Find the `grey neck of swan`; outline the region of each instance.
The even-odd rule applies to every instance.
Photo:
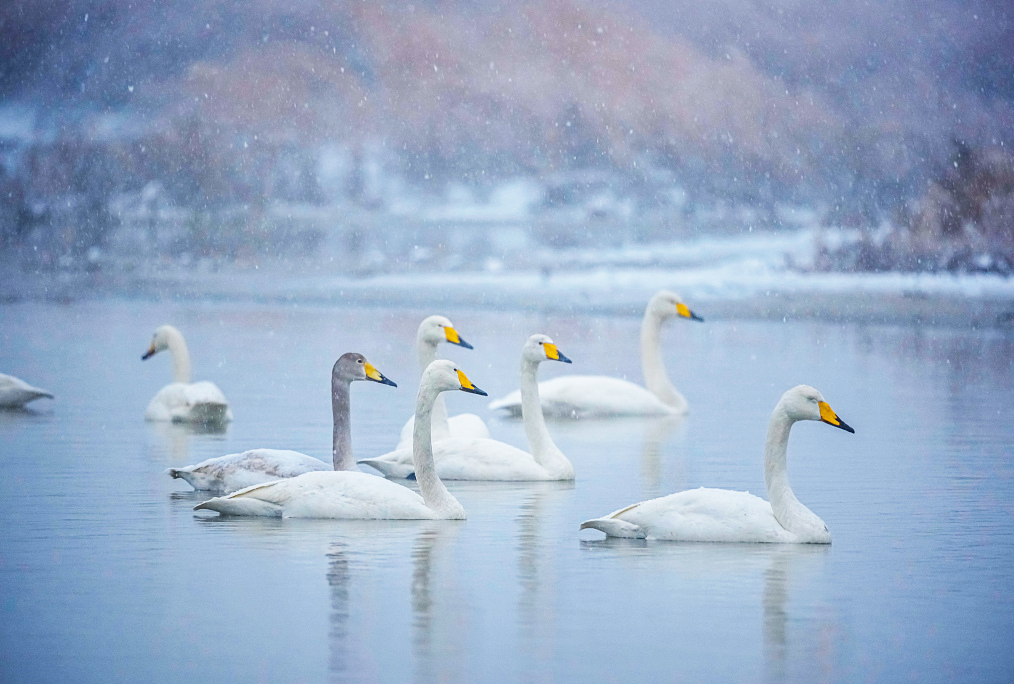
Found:
[[[645,312],[641,328],[641,354],[642,368],[646,388],[663,403],[677,410],[686,409],[687,403],[681,393],[677,391],[670,381],[661,355],[660,340],[661,329],[663,318],[650,309]]]
[[[439,441],[450,437],[450,433],[447,410],[444,397],[441,393],[436,399],[433,406],[432,415],[433,439]],[[418,353],[421,373],[437,358],[437,345],[428,342],[417,336]]]
[[[772,414],[767,435],[765,450],[765,479],[767,494],[774,516],[781,526],[790,532],[800,533],[825,531],[823,521],[805,506],[799,502],[791,488],[787,472],[787,445],[791,427],[794,422],[779,405]]]
[[[427,507],[435,511],[445,513],[463,510],[460,504],[448,491],[437,474],[432,449],[432,411],[434,403],[441,392],[424,384],[419,390],[413,432],[413,459],[416,478],[424,501]]]
[[[573,466],[555,444],[549,432],[544,418],[539,395],[537,377],[538,362],[522,357],[520,386],[523,422],[527,439],[534,459],[552,476],[573,475]]]
[[[190,359],[188,349],[183,337],[178,331],[170,330],[165,333],[167,347],[172,358],[173,366],[174,381],[180,383],[190,383],[191,371]]]
[[[350,391],[351,381],[337,377],[332,377],[333,438],[332,452],[333,456],[333,467],[335,471],[349,471],[358,470],[353,457],[351,444]]]

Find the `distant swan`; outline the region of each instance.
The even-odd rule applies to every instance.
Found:
[[[785,392],[773,411],[769,425],[765,450],[765,479],[769,502],[747,492],[702,488],[685,491],[628,506],[599,519],[590,520],[581,524],[581,529],[595,529],[605,532],[607,536],[679,541],[718,542],[764,542],[830,544],[831,536],[823,521],[797,500],[789,485],[786,467],[787,443],[791,426],[798,420],[822,421],[851,433],[854,429],[839,419],[815,388],[801,385]]]
[[[16,377],[0,373],[0,409],[16,409],[23,408],[27,403],[43,397],[54,398],[50,392],[33,386]]]
[[[678,317],[701,321],[675,294],[662,290],[653,296],[647,306],[641,326],[641,354],[642,368],[647,388],[622,379],[606,376],[587,376],[571,375],[558,377],[538,384],[542,407],[545,415],[567,418],[584,418],[645,415],[680,415],[688,410],[687,400],[674,388],[667,375],[659,346],[661,324],[669,318]],[[490,410],[505,409],[515,416],[521,413],[521,396],[518,390],[489,404]]]
[[[190,358],[184,338],[178,329],[170,325],[163,325],[156,329],[150,347],[141,358],[145,360],[159,352],[168,349],[172,357],[173,364],[174,382],[162,388],[152,399],[145,412],[145,419],[151,421],[165,421],[191,423],[221,423],[232,420],[233,416],[225,396],[216,385],[207,381],[190,383]]]
[[[459,480],[529,481],[534,480],[574,480],[574,470],[572,464],[556,446],[548,432],[539,401],[539,390],[536,377],[538,366],[542,361],[549,360],[571,363],[569,359],[558,351],[552,339],[545,335],[537,334],[531,336],[523,347],[521,359],[521,387],[524,425],[531,454],[506,443],[487,438],[462,439],[453,437],[434,443],[433,448],[437,472],[442,479]],[[409,477],[414,470],[410,451],[398,450],[377,458],[360,460],[362,464],[370,465],[390,477]]]
[[[246,488],[224,497],[214,498],[196,506],[195,510],[214,510],[223,514],[240,515],[347,519],[465,519],[465,511],[442,483],[434,467],[431,437],[431,417],[435,399],[444,391],[459,390],[485,396],[450,360],[436,360],[423,373],[418,395],[413,443],[415,466],[421,496],[410,489],[380,477],[356,471],[315,472]]]
[[[280,479],[295,477],[308,472],[332,470],[325,462],[295,451],[261,448],[209,459],[198,464],[179,468],[169,468],[166,472],[174,478],[184,479],[197,490],[206,490],[230,492],[253,485]],[[331,376],[333,423],[333,471],[357,470],[351,449],[350,404],[350,386],[353,381],[371,381],[393,386],[398,386],[382,374],[360,354],[351,352],[343,355],[334,364]]]
[[[437,348],[439,344],[446,342],[469,349],[474,347],[462,339],[447,317],[436,315],[428,317],[421,322],[417,331],[417,346],[420,374],[437,358]],[[481,417],[471,413],[459,414],[448,418],[445,400],[441,395],[436,401],[433,411],[433,441],[438,442],[449,437],[467,437],[489,438],[490,432]],[[411,453],[412,448],[414,416],[411,416],[402,428],[396,450],[403,449]]]

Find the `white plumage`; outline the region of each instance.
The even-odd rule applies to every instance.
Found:
[[[539,393],[544,414],[560,418],[592,418],[624,416],[680,415],[688,410],[687,401],[670,382],[662,358],[660,347],[660,335],[662,323],[669,318],[680,317],[698,321],[703,320],[690,311],[677,295],[667,291],[660,291],[654,295],[647,305],[641,328],[641,360],[646,387],[622,379],[606,376],[571,376],[559,377],[539,384]],[[507,411],[517,417],[521,412],[521,392],[516,391],[489,404],[490,409]]]
[[[145,420],[213,424],[231,421],[233,416],[223,393],[216,385],[208,381],[190,383],[190,357],[185,341],[179,330],[170,325],[163,325],[156,329],[149,350],[141,357],[144,361],[159,352],[168,349],[172,357],[174,377],[174,382],[162,388],[152,399],[145,411]]]
[[[0,373],[0,409],[10,409],[23,408],[27,403],[43,397],[53,398],[52,394],[46,390],[32,386],[16,377]]]
[[[461,337],[448,318],[437,315],[427,317],[421,322],[417,331],[417,346],[420,374],[437,358],[437,346],[445,342],[469,349],[474,348]],[[488,428],[482,419],[477,414],[467,413],[448,417],[444,398],[439,396],[433,409],[433,441],[438,442],[450,437],[467,438],[488,438],[490,434]],[[403,426],[395,449],[411,453],[415,418],[413,414]]]
[[[414,446],[415,467],[421,495],[383,478],[353,471],[315,472],[246,488],[224,497],[217,497],[196,506],[195,510],[213,510],[224,514],[293,517],[358,519],[464,519],[466,514],[458,501],[447,491],[437,474],[433,464],[430,419],[434,401],[440,392],[456,389],[483,395],[450,361],[439,360],[433,362],[424,373],[417,400]]]
[[[802,384],[785,392],[771,416],[765,450],[765,478],[769,502],[747,492],[703,488],[685,491],[628,506],[603,517],[583,522],[580,529],[598,529],[608,536],[678,541],[715,542],[809,543],[828,544],[831,540],[830,533],[822,520],[797,500],[789,485],[786,466],[788,436],[793,423],[800,420],[822,421],[850,432],[855,431],[838,418],[817,390]]]
[[[545,335],[538,334],[530,336],[523,348],[521,358],[521,382],[523,397],[523,418],[531,453],[493,439],[452,437],[433,443],[433,451],[437,472],[443,480],[486,480],[505,481],[574,480],[574,469],[570,462],[555,445],[547,429],[539,401],[539,388],[536,377],[539,364],[546,359],[570,363],[569,359],[558,351],[552,339]],[[411,476],[414,471],[412,452],[407,449],[400,449],[379,457],[360,461],[377,469],[386,476],[402,478]]]

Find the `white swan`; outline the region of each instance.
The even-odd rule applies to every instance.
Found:
[[[437,357],[437,348],[439,344],[446,342],[470,349],[474,347],[462,339],[447,317],[435,315],[428,317],[421,322],[417,331],[417,345],[420,373],[424,371]],[[460,414],[448,418],[446,405],[443,397],[439,396],[433,410],[433,441],[437,442],[452,437],[470,437],[487,438],[491,435],[484,422],[478,415],[470,413]],[[407,420],[402,428],[396,450],[404,449],[411,453],[413,437],[414,415]]]
[[[606,376],[562,376],[538,384],[542,408],[546,415],[564,418],[583,418],[646,415],[678,415],[687,412],[687,401],[673,386],[667,375],[659,346],[661,324],[669,318],[678,317],[701,321],[675,294],[662,290],[654,295],[647,305],[641,328],[641,359],[646,388],[622,379]],[[516,391],[489,404],[490,409],[505,409],[515,416],[521,413],[521,393]]]
[[[572,464],[556,446],[548,432],[539,401],[539,388],[536,377],[539,364],[547,359],[567,363],[572,362],[558,351],[552,339],[545,335],[537,334],[529,338],[523,348],[521,358],[521,386],[524,426],[531,454],[511,445],[488,438],[473,438],[467,439],[452,437],[433,444],[437,473],[442,479],[451,480],[530,481],[535,480],[574,480],[574,470]],[[410,477],[414,470],[410,451],[397,450],[377,458],[360,460],[360,463],[372,466],[389,477]]]
[[[197,423],[220,423],[232,420],[233,416],[225,396],[216,385],[208,381],[190,383],[190,359],[186,344],[180,331],[171,325],[163,325],[156,329],[151,344],[141,360],[147,359],[159,352],[168,349],[172,357],[173,364],[174,382],[162,388],[152,399],[145,412],[145,420]]]
[[[223,514],[344,519],[465,519],[465,512],[461,505],[445,488],[434,468],[431,438],[431,418],[434,401],[442,391],[459,390],[486,396],[450,360],[436,360],[423,373],[417,401],[414,447],[415,469],[421,496],[410,489],[380,477],[356,471],[315,472],[246,488],[224,497],[214,498],[196,506],[195,510],[214,510]]]
[[[323,461],[295,451],[261,448],[209,459],[197,464],[179,468],[170,468],[165,471],[174,478],[184,479],[196,489],[229,492],[254,485],[317,471],[328,471],[332,468]],[[350,390],[353,381],[370,381],[397,387],[395,383],[388,379],[360,354],[351,352],[340,357],[333,366],[331,377],[333,422],[333,471],[351,471],[357,469],[352,453],[351,441]]]
[[[787,442],[792,424],[800,420],[821,421],[852,433],[853,429],[838,418],[819,392],[812,387],[801,385],[785,392],[773,411],[769,425],[765,450],[765,480],[769,502],[747,492],[702,488],[685,491],[628,506],[599,519],[590,520],[581,524],[581,529],[598,529],[608,536],[679,541],[724,542],[769,542],[830,544],[831,536],[823,521],[797,500],[790,487],[786,467]]]
[[[20,409],[30,402],[43,397],[54,398],[50,392],[33,386],[16,377],[0,373],[0,409]]]

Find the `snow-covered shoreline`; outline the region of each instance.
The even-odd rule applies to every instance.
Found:
[[[638,314],[649,296],[661,287],[676,290],[706,318],[737,318],[810,319],[992,326],[1014,323],[1014,280],[993,274],[947,273],[838,273],[813,270],[814,241],[841,240],[841,234],[804,230],[775,234],[708,237],[665,244],[533,252],[527,268],[510,268],[493,259],[480,270],[419,269],[412,266],[362,277],[345,274],[331,261],[317,259],[182,266],[176,263],[148,264],[123,272],[15,274],[8,268],[0,279],[0,297],[3,301],[38,300],[72,301],[92,297],[108,297],[296,303],[335,305],[402,306]]]

